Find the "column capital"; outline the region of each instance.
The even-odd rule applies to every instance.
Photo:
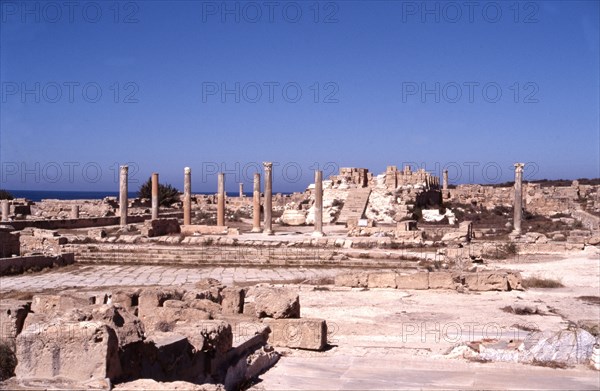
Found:
[[[520,171],[522,172],[525,165],[524,163],[514,163],[514,166],[516,171]]]
[[[271,162],[263,162],[264,169],[267,170],[271,170],[273,165],[273,163]]]
[[[128,171],[128,165],[121,165],[120,168],[121,171]]]
[[[185,167],[184,169],[184,173],[187,174],[191,174],[191,168],[189,167]]]

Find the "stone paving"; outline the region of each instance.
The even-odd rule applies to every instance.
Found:
[[[299,281],[311,279],[333,277],[338,273],[340,269],[324,268],[261,268],[239,267],[210,267],[184,268],[169,266],[145,265],[80,265],[61,269],[54,269],[47,272],[21,275],[0,277],[0,292],[13,290],[28,291],[33,290],[91,287],[152,285],[180,285],[191,284],[208,277],[217,279],[228,285],[235,283],[245,283]]]

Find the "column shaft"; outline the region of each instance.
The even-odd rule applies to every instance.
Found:
[[[152,178],[151,182],[152,188],[151,199],[152,220],[158,219],[159,213],[159,173],[152,173]]]
[[[218,183],[217,216],[217,226],[225,226],[225,189],[224,191],[225,173],[218,173]]]
[[[120,167],[120,187],[119,189],[120,193],[119,197],[120,217],[120,226],[127,226],[128,200],[128,167],[129,166],[125,165]]]
[[[191,170],[188,166],[184,170],[184,193],[183,208],[184,216],[183,220],[184,225],[191,225]]]
[[[264,162],[263,164],[265,172],[265,176],[264,195],[265,199],[264,204],[264,230],[263,232],[267,235],[273,235],[272,222],[272,162]]]
[[[322,171],[318,170],[315,173],[315,202],[314,206],[315,220],[314,231],[313,235],[318,236],[323,236],[323,192]]]
[[[254,173],[253,194],[253,225],[252,232],[261,232],[261,224],[260,226],[261,215],[260,208],[261,210],[260,193],[261,195],[260,188],[260,173]]]

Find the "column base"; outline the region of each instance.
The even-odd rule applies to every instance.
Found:
[[[260,228],[251,228],[253,229],[249,232],[254,233],[261,233],[262,231],[262,229]]]
[[[316,231],[311,234],[312,237],[323,237],[326,235],[322,232],[320,232]]]
[[[263,232],[263,234],[270,236],[274,235],[274,231],[272,230],[265,229]]]

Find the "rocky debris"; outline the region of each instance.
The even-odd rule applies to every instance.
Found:
[[[535,331],[531,333],[522,341],[487,340],[470,342],[456,346],[448,355],[453,356],[461,356],[467,358],[486,361],[503,362],[518,362],[538,365],[555,366],[570,366],[589,363],[594,345],[596,341],[595,337],[583,329],[576,328],[556,332],[548,331]]]
[[[49,378],[62,377],[78,381],[84,381],[94,378],[101,379],[105,378],[116,379],[121,375],[121,366],[118,353],[119,343],[117,335],[112,328],[99,322],[68,322],[58,321],[47,323],[40,327],[33,325],[24,330],[16,339],[16,352],[18,363],[15,373],[18,378]]]
[[[208,382],[221,382],[228,389],[236,389],[274,364],[280,355],[267,345],[269,334],[276,330],[273,344],[294,348],[321,350],[326,346],[327,330],[325,319],[299,319],[300,309],[298,294],[288,289],[268,286],[258,286],[247,289],[236,287],[225,287],[215,279],[201,280],[191,291],[167,287],[155,287],[126,290],[120,289],[110,293],[66,293],[59,295],[35,295],[30,308],[22,303],[1,302],[12,322],[13,335],[17,335],[16,356],[19,363],[16,371],[18,383],[34,378],[51,385],[58,381],[74,382],[76,389],[84,386],[88,388],[117,381],[135,386],[194,387],[198,384]],[[248,318],[240,315],[246,308],[250,310],[256,326],[252,335],[243,335],[242,342],[234,343],[234,331],[231,323],[248,322]],[[153,379],[149,383],[130,383],[141,378]],[[189,384],[153,383],[183,381]],[[249,297],[250,301],[247,306],[244,301]],[[262,324],[258,317],[265,317]]]
[[[100,240],[106,238],[108,235],[105,229],[101,228],[96,228],[88,230],[87,235],[90,238],[96,240]]]
[[[277,318],[300,318],[300,304],[298,294],[288,289],[273,287],[256,287],[250,289],[247,293],[247,298],[253,299],[256,316],[260,318],[266,317]]]
[[[151,379],[140,379],[129,382],[121,383],[116,385],[112,390],[119,391],[144,391],[148,390],[165,391],[224,391],[226,390],[224,386],[220,384],[196,384],[183,381],[161,382]]]

